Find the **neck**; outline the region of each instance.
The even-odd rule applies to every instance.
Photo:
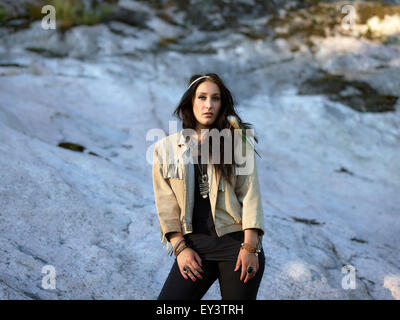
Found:
[[[197,136],[198,142],[200,145],[202,141],[201,138],[202,140],[201,133],[201,129],[211,129],[211,126],[207,126],[201,125],[199,124],[195,129],[196,133],[197,131]]]

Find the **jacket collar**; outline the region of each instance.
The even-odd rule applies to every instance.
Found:
[[[181,156],[182,156],[188,149],[190,153],[190,148],[186,140],[185,141],[185,137],[183,134],[183,128],[182,130],[178,132],[178,145],[180,148],[179,152],[178,150],[178,155]],[[212,177],[218,187],[219,179],[220,181],[220,176],[215,173],[212,167],[214,166],[208,166],[208,171],[209,177]]]
[[[183,128],[178,134],[178,146],[186,145],[185,137],[183,135]]]
[[[177,151],[178,158],[181,158],[186,151],[189,151],[189,155],[190,153],[190,148],[186,141],[185,140],[185,136],[183,135],[183,131],[182,129],[179,133],[178,131],[178,140],[177,138],[179,148]]]

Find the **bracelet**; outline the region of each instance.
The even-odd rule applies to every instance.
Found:
[[[185,242],[180,241],[180,242],[176,244],[174,251],[175,256],[176,256],[178,251],[179,251],[181,247],[187,246]]]
[[[251,253],[254,253],[257,257],[258,255],[258,253],[262,250],[256,250],[258,249],[254,247],[247,243],[241,243],[241,249],[244,249]]]
[[[184,239],[185,241],[185,238],[183,237],[177,241],[174,246],[170,249],[169,254],[171,256],[173,252],[174,254],[179,245]]]
[[[179,248],[175,253],[176,258],[184,249],[188,248],[189,247],[185,244]]]

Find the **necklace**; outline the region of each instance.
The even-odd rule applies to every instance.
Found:
[[[202,170],[203,164],[201,164],[201,166],[198,164],[197,163],[200,173],[198,179],[200,194],[201,194],[203,198],[207,198],[209,192],[209,188],[208,177],[207,172]]]

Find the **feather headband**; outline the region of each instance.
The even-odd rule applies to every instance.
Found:
[[[240,129],[240,131],[243,141],[247,142],[253,149],[260,158],[262,158],[261,157],[256,150],[254,146],[255,145],[252,145],[246,137],[246,136],[243,132],[243,131],[240,127],[238,120],[235,116],[231,115],[229,116],[227,116],[227,121],[229,122],[230,126],[236,129]]]

